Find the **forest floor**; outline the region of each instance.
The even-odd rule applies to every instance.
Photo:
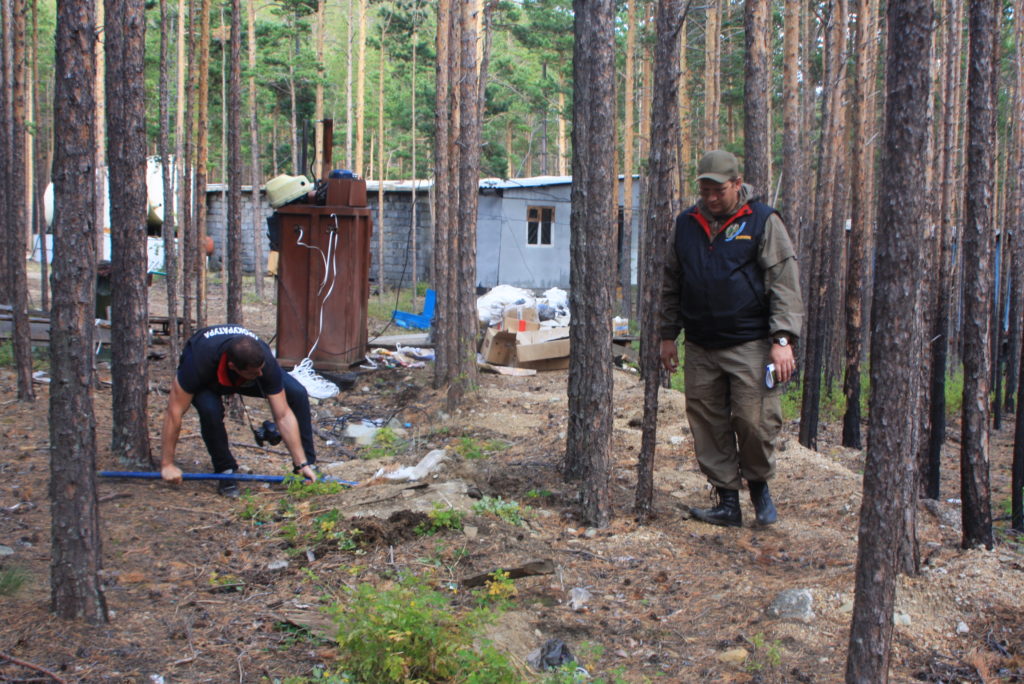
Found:
[[[332,668],[340,654],[324,605],[349,601],[355,585],[392,586],[402,572],[416,573],[435,586],[452,588],[469,576],[546,560],[552,572],[513,580],[515,592],[486,635],[521,667],[525,680],[542,681],[524,663],[548,639],[562,639],[594,677],[607,682],[837,682],[843,680],[853,596],[864,453],[837,446],[836,426],[824,425],[816,452],[797,444],[795,423],[785,425],[773,489],[781,520],[770,528],[754,528],[750,502],[743,496],[744,527],[724,530],[688,518],[686,505],[708,506],[709,492],[694,460],[681,392],[664,390],[659,420],[654,521],[641,526],[632,519],[643,386],[633,373],[615,370],[612,487],[614,520],[608,529],[586,529],[579,520],[575,486],[562,483],[560,471],[567,420],[566,370],[521,377],[480,374],[480,386],[455,413],[445,414],[443,394],[431,389],[431,364],[423,369],[380,370],[361,374],[353,388],[313,406],[319,434],[319,460],[328,473],[363,485],[336,493],[292,499],[281,485],[254,485],[237,501],[218,497],[213,482],[189,481],[175,488],[154,480],[99,480],[104,585],[110,623],[97,627],[58,619],[49,613],[50,555],[48,385],[38,384],[35,404],[0,401],[0,430],[4,443],[0,473],[0,569],[25,581],[0,599],[0,656],[19,660],[0,661],[0,682],[51,681],[38,667],[67,682],[269,682],[311,676],[317,666]],[[1024,554],[1006,535],[993,551],[960,549],[958,439],[953,429],[943,457],[942,501],[921,502],[917,514],[922,573],[899,579],[890,681],[973,682],[1024,681]],[[331,427],[348,416],[389,417],[410,425],[404,440],[372,450],[334,439]],[[281,474],[288,459],[283,448],[257,449],[243,419],[228,419],[237,458],[250,473]],[[165,346],[153,345],[149,402],[151,445],[157,450],[161,417],[174,367]],[[110,456],[111,395],[109,366],[101,362],[95,400],[99,469],[128,470]],[[419,486],[372,477],[382,465],[413,465],[434,448],[447,448],[452,459]],[[1009,496],[1012,424],[992,434],[991,479],[996,516]],[[194,410],[188,412],[176,460],[188,473],[210,470]],[[426,536],[416,532],[436,503],[462,511],[463,528]],[[779,617],[767,609],[784,590],[809,591],[812,611],[799,619]],[[524,521],[519,526],[472,508],[484,496],[519,502]],[[246,324],[269,340],[274,331],[273,304],[246,304]],[[1,368],[0,395],[12,398],[16,391],[13,371]],[[453,610],[470,603],[469,591],[451,594]],[[249,399],[255,422],[267,417],[268,409]],[[211,322],[218,310],[217,289],[211,287]],[[160,286],[153,286],[153,312],[160,311]]]

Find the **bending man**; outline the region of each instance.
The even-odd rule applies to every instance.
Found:
[[[175,485],[182,481],[182,471],[173,463],[183,416],[190,404],[195,406],[200,417],[201,433],[216,473],[235,473],[238,467],[230,449],[224,421],[223,397],[235,394],[266,398],[281,435],[292,459],[294,472],[312,480],[317,479],[313,467],[316,461],[308,396],[304,386],[281,369],[268,346],[249,330],[237,325],[218,325],[199,330],[185,343],[164,416],[161,443],[161,477]],[[218,491],[223,496],[237,497],[240,493],[236,480],[219,480]]]

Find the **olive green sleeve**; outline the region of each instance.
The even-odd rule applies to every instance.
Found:
[[[799,268],[796,253],[785,226],[778,214],[774,214],[767,220],[757,260],[765,273],[765,287],[769,297],[769,327],[772,334],[787,333],[795,339],[801,333],[804,315],[803,301],[801,296]]]

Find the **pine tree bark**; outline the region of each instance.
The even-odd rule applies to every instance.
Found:
[[[433,259],[432,271],[437,300],[435,308],[434,334],[439,339],[435,341],[435,363],[433,381],[433,389],[439,389],[447,384],[450,375],[449,344],[452,305],[449,287],[439,287],[449,272],[448,246],[451,240],[451,225],[448,220],[450,211],[452,178],[449,174],[450,100],[451,79],[448,59],[452,12],[450,0],[437,0],[437,20],[435,82],[434,190]]]
[[[817,199],[812,226],[815,236],[811,274],[805,339],[807,352],[805,358],[799,442],[808,448],[816,449],[820,411],[821,381],[828,360],[827,355],[837,320],[836,313],[837,288],[841,277],[839,266],[844,237],[842,229],[845,194],[839,157],[843,154],[845,119],[843,104],[846,47],[845,34],[846,0],[830,0],[824,52],[827,67],[823,81],[822,134],[819,139],[817,187]]]
[[[612,518],[609,483],[612,419],[612,378],[611,339],[608,331],[612,308],[613,283],[609,275],[614,273],[614,157],[606,152],[614,147],[615,134],[614,59],[614,3],[610,0],[574,0],[574,47],[573,70],[574,94],[572,142],[573,152],[573,181],[571,193],[570,306],[573,313],[570,329],[571,354],[568,389],[569,418],[564,477],[582,480],[583,517],[589,526],[606,527]]]
[[[195,277],[196,309],[196,321],[199,328],[205,327],[207,318],[207,255],[205,250],[207,234],[207,204],[206,200],[207,170],[209,146],[209,70],[210,58],[210,8],[211,0],[199,0],[200,10],[199,50],[196,135],[197,140],[194,199],[195,210],[194,215],[195,228],[198,241],[196,250],[192,257],[196,263]]]
[[[844,446],[860,449],[862,445],[861,432],[861,361],[864,353],[862,341],[864,335],[863,302],[868,296],[868,255],[872,252],[874,216],[871,201],[854,201],[851,206],[850,252],[847,264],[846,311],[846,364],[843,390],[846,402],[843,424],[842,442]],[[865,200],[872,197],[874,158],[874,96],[876,65],[874,47],[877,43],[877,16],[878,8],[876,0],[858,0],[856,11],[857,18],[854,37],[854,53],[856,64],[853,76],[852,116],[853,122],[851,184]]]
[[[965,549],[981,545],[991,549],[993,544],[989,476],[989,400],[991,361],[989,342],[990,328],[990,309],[993,292],[992,272],[986,266],[991,259],[993,226],[993,198],[995,99],[993,78],[995,41],[998,36],[998,13],[992,0],[970,0],[968,7],[970,45],[968,61],[968,134],[966,214],[964,225],[964,308],[963,312],[964,378],[960,465],[963,530],[961,543]]]
[[[805,176],[803,160],[801,101],[799,48],[802,0],[784,0],[783,77],[783,139],[781,183],[781,204],[796,252],[801,262],[806,263],[806,251],[803,236],[803,198],[805,191],[801,181]],[[802,271],[810,270],[802,267]]]
[[[744,4],[745,46],[744,117],[744,180],[755,188],[769,203],[771,195],[771,148],[769,91],[771,78],[769,67],[770,20],[768,0],[747,0]]]
[[[720,116],[721,28],[722,3],[712,0],[705,10],[706,24],[705,36],[704,101],[705,114],[704,119],[704,152],[718,149],[720,145]]]
[[[106,88],[109,99],[107,107],[108,153],[110,168],[110,187],[118,190],[110,193],[112,293],[111,309],[112,323],[112,452],[123,462],[137,465],[152,464],[148,433],[147,401],[148,397],[147,349],[148,345],[147,237],[146,136],[144,64],[145,44],[145,8],[143,0],[106,0],[105,14],[108,19],[105,31],[105,45],[108,66]]]
[[[636,35],[636,2],[629,2],[627,13],[627,36],[626,43],[624,83],[623,150],[623,192],[621,250],[618,255],[618,268],[620,295],[620,315],[627,319],[632,319],[632,256],[631,247],[632,237],[634,145],[634,122],[635,100],[634,96]]]
[[[452,296],[456,303],[454,311],[458,318],[450,323],[457,331],[454,353],[450,358],[454,375],[450,380],[448,396],[449,410],[461,404],[466,394],[476,389],[475,343],[478,326],[475,308],[477,211],[478,207],[482,116],[480,94],[480,78],[477,59],[477,43],[476,0],[460,0],[457,4],[461,13],[459,93],[459,127],[458,210],[455,260],[448,267],[458,274],[459,279]]]
[[[163,190],[163,222],[161,228],[164,247],[164,267],[166,283],[167,315],[170,322],[169,329],[169,343],[171,358],[176,360],[180,353],[181,342],[176,322],[178,315],[178,250],[176,238],[177,224],[175,210],[173,177],[174,171],[169,149],[169,127],[170,73],[169,48],[171,26],[167,0],[160,0],[160,49],[158,154],[161,162],[161,175]],[[176,160],[180,165],[180,158]]]
[[[887,94],[882,169],[889,191],[878,196],[878,246],[871,351],[871,388],[868,449],[865,470],[856,577],[856,593],[845,678],[848,683],[888,682],[898,545],[903,533],[903,513],[913,502],[912,479],[907,477],[915,468],[919,432],[918,421],[893,420],[893,416],[912,416],[917,408],[921,375],[917,361],[924,350],[921,292],[917,286],[926,245],[905,220],[908,210],[924,216],[927,199],[915,189],[925,173],[930,122],[925,115],[930,88],[927,68],[933,16],[929,0],[890,0],[888,7],[889,51],[886,70]]]
[[[264,276],[265,270],[263,250],[263,233],[264,219],[261,189],[262,183],[262,163],[260,158],[259,111],[255,76],[257,51],[255,20],[256,8],[256,0],[247,0],[248,24],[248,63],[250,74],[248,81],[249,101],[249,114],[252,198],[253,205],[252,216],[252,237],[254,249],[254,272],[257,298],[264,299]]]
[[[365,68],[367,25],[366,11],[367,7],[367,0],[359,0],[358,68],[356,83],[356,108],[355,169],[357,173],[364,174],[363,162],[365,143]],[[439,2],[449,2],[452,0],[439,0]]]
[[[50,487],[52,544],[50,573],[51,609],[59,616],[99,624],[107,622],[107,611],[99,574],[102,559],[95,472],[96,440],[92,394],[93,376],[92,369],[96,256],[95,193],[93,183],[96,157],[94,84],[95,80],[95,10],[92,0],[61,0],[57,5],[54,118],[61,123],[61,135],[56,136],[54,155],[54,215],[53,304],[50,334]]]
[[[679,89],[680,36],[690,2],[684,8],[682,0],[659,0],[656,18],[656,42],[654,64],[654,82],[647,200],[645,209],[647,230],[643,232],[645,258],[643,262],[641,353],[644,383],[644,407],[641,448],[638,459],[637,486],[633,512],[639,522],[648,522],[652,516],[654,487],[653,480],[657,431],[658,397],[661,384],[659,349],[659,334],[660,292],[664,268],[665,245],[669,244],[675,215],[679,208],[678,193],[675,187],[677,157],[673,152],[679,148]]]
[[[187,340],[191,335],[198,317],[198,307],[194,290],[196,284],[198,263],[197,254],[199,247],[194,199],[197,176],[195,168],[195,119],[199,61],[196,57],[199,48],[196,27],[196,20],[199,14],[198,6],[199,0],[189,0],[187,41],[189,45],[188,72],[187,76],[188,86],[184,92],[184,109],[186,114],[183,123],[181,146],[184,152],[184,161],[180,164],[179,187],[178,185],[182,244],[181,254],[182,270],[182,294],[184,326],[183,337]],[[179,39],[184,36],[179,29]],[[180,20],[184,23],[184,15]]]
[[[242,216],[241,187],[242,181],[241,128],[241,44],[242,40],[241,17],[242,9],[241,0],[232,0],[231,9],[229,83],[228,92],[228,151],[229,161],[228,172],[229,196],[227,226],[227,275],[228,287],[227,320],[244,326],[244,316],[242,304],[243,279],[242,260]],[[253,216],[254,222],[258,213],[259,187],[253,189]]]
[[[29,234],[29,216],[26,203],[27,184],[25,171],[26,159],[26,0],[10,0],[10,58],[9,125],[10,137],[7,142],[9,171],[5,181],[7,197],[6,216],[7,225],[5,233],[8,262],[4,278],[7,282],[12,310],[13,333],[12,337],[17,384],[17,399],[26,403],[33,401],[31,340],[28,310],[28,289],[25,256],[26,239]]]
[[[1011,481],[1011,528],[1017,531],[1024,531],[1024,395],[1024,358],[1020,357],[1016,389],[1016,416]],[[1024,120],[1017,116],[1015,136],[1017,153],[1014,175],[1014,206],[1018,216],[1024,209]],[[1017,57],[1018,64],[1024,55],[1024,1],[1016,0],[1014,14]],[[1016,78],[1016,111],[1024,110],[1024,70],[1018,70]],[[1024,349],[1024,335],[1020,335],[1018,346],[1013,346],[1010,350]],[[1024,243],[1024,237],[1018,229],[1018,250]],[[1016,311],[1017,322],[1024,324],[1021,320],[1023,306]],[[1024,263],[1024,253],[1018,263]]]
[[[13,0],[0,0],[0,171],[4,178],[10,178],[13,173],[11,163],[13,133],[11,93],[13,89]],[[13,197],[12,188],[0,187],[0,225],[4,242],[4,249],[0,257],[3,272],[0,276],[0,303],[13,303],[13,284],[9,274],[13,273],[13,261],[15,252],[11,252],[7,233],[17,230],[14,223],[9,218]]]

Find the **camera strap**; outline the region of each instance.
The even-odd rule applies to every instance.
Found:
[[[256,430],[254,427],[247,409],[246,404],[241,394],[234,395],[238,398],[251,431],[252,430],[255,434]]]

